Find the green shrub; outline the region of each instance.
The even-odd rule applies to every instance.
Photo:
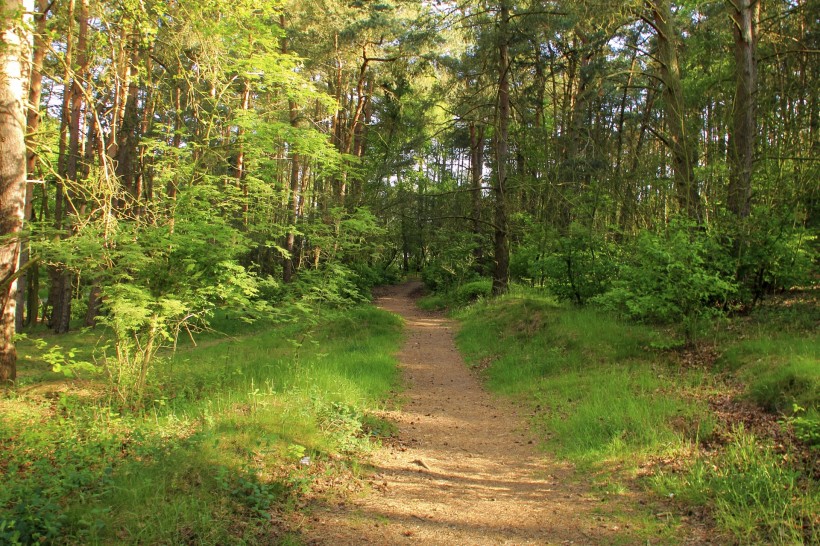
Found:
[[[492,281],[489,279],[480,279],[460,285],[454,291],[452,301],[458,306],[466,305],[482,298],[490,297],[492,293]]]
[[[735,273],[741,288],[740,299],[745,303],[753,303],[766,293],[786,290],[799,286],[810,286],[818,273],[817,234],[803,227],[806,213],[792,210],[773,211],[768,207],[756,207],[749,217],[740,221],[733,217],[721,219],[722,229],[728,242],[728,251],[734,258]]]
[[[478,268],[473,251],[476,245],[471,234],[447,234],[452,239],[441,246],[437,255],[432,257],[422,271],[421,277],[426,287],[432,291],[437,292],[445,291],[479,277]]]
[[[543,278],[551,292],[560,299],[583,304],[589,299],[605,292],[618,271],[618,254],[615,246],[607,242],[604,237],[593,230],[574,222],[565,236],[554,235],[542,256],[537,258],[530,264],[529,273],[533,278]]]
[[[719,260],[721,254],[708,234],[686,223],[674,223],[665,234],[643,232],[636,241],[629,260],[608,292],[595,299],[605,307],[637,320],[663,324],[682,324],[688,340],[704,318],[721,314],[727,302],[737,291],[737,286],[722,273],[726,265]]]

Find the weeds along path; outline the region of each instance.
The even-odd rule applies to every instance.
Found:
[[[357,545],[428,544],[459,545],[510,544],[606,544],[624,533],[598,514],[602,499],[567,481],[568,472],[539,456],[532,440],[527,436],[525,419],[510,404],[487,393],[464,364],[453,342],[453,324],[441,316],[419,310],[414,302],[421,289],[420,283],[411,282],[384,290],[376,302],[380,307],[403,316],[406,322],[406,342],[398,355],[406,382],[403,407],[386,416],[398,425],[398,441],[376,452],[370,462],[377,468],[372,487],[366,494],[338,506],[316,507],[299,525],[307,544]]]

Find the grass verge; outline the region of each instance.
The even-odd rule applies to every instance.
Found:
[[[370,306],[325,314],[310,330],[296,325],[236,332],[233,338],[210,337],[197,347],[189,345],[163,358],[153,382],[149,404],[139,413],[117,410],[96,377],[69,381],[54,375],[44,363],[26,362],[19,387],[0,396],[0,471],[4,485],[0,490],[0,543],[109,544],[268,544],[287,539],[287,532],[275,514],[300,504],[305,493],[321,494],[337,476],[357,474],[357,457],[371,445],[368,436],[380,426],[373,412],[383,406],[398,378],[393,354],[401,336],[401,319]],[[88,334],[70,339],[84,351],[94,339]]]
[[[593,309],[562,306],[540,293],[519,288],[506,297],[479,302],[456,313],[463,326],[456,340],[471,365],[479,369],[492,390],[515,398],[531,407],[533,426],[541,433],[546,449],[599,477],[607,490],[617,491],[638,476],[647,477],[639,482],[657,494],[657,500],[674,498],[681,514],[704,512],[717,523],[725,542],[772,544],[813,544],[820,538],[818,483],[811,469],[817,467],[816,448],[804,444],[802,457],[791,447],[742,428],[743,415],[716,412],[712,400],[720,398],[728,385],[742,393],[736,402],[751,411],[782,411],[783,427],[773,417],[767,418],[785,439],[790,427],[810,439],[819,435],[814,425],[818,401],[817,335],[797,324],[787,329],[772,315],[722,326],[713,341],[713,348],[720,356],[715,367],[709,362],[687,362],[679,353],[663,349],[677,345],[667,334],[647,326],[624,323]],[[658,533],[652,526],[644,526],[648,533]],[[790,414],[796,403],[800,414]]]

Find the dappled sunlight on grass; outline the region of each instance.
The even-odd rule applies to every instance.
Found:
[[[371,447],[362,426],[375,423],[367,415],[381,407],[398,380],[394,354],[400,340],[401,322],[390,314],[369,306],[323,314],[315,327],[234,328],[232,336],[211,334],[201,339],[198,347],[183,343],[175,354],[165,354],[148,389],[145,407],[138,412],[110,406],[102,376],[80,380],[61,379],[35,360],[33,373],[23,373],[23,386],[0,397],[0,457],[5,486],[0,494],[0,521],[15,521],[11,530],[24,540],[56,540],[78,543],[189,543],[214,544],[257,541],[273,508],[282,508],[312,486],[315,473],[343,471],[338,455],[360,453]],[[70,338],[89,354],[98,336],[83,335]],[[304,456],[314,463],[315,471],[298,463]],[[0,543],[9,528],[0,526]],[[21,344],[24,358],[27,350],[34,347]]]

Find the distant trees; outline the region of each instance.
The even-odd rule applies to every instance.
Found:
[[[769,290],[800,282],[813,257],[811,244],[817,224],[819,35],[813,29],[816,0],[695,4],[668,0],[549,2],[510,0],[426,3],[408,1],[284,0],[280,3],[218,0],[168,3],[160,1],[40,0],[27,31],[33,31],[26,162],[39,183],[25,186],[4,177],[4,231],[17,233],[25,216],[24,237],[3,238],[5,264],[21,261],[17,305],[3,304],[20,327],[46,320],[55,332],[100,321],[127,340],[162,339],[227,302],[339,301],[353,299],[390,269],[426,269],[433,285],[453,284],[481,275],[493,278],[494,293],[504,293],[509,278],[545,285],[581,304],[609,290],[638,252],[686,239],[721,258],[705,275],[735,282],[722,306],[745,305]],[[3,291],[10,290],[15,265],[5,265]],[[19,2],[6,1],[7,13],[22,13]],[[4,130],[15,127],[10,110],[4,112]],[[20,56],[11,41],[3,61]],[[4,161],[2,168],[19,173],[19,163]]]
[[[441,14],[462,41],[436,67],[445,111],[435,134],[435,147],[420,162],[444,165],[421,191],[441,205],[429,219],[431,234],[444,229],[470,235],[478,243],[471,257],[505,254],[496,243],[500,224],[476,210],[498,211],[498,180],[503,180],[512,276],[538,283],[547,282],[581,302],[608,288],[639,233],[647,230],[661,235],[688,225],[689,236],[709,238],[691,242],[713,252],[709,274],[738,285],[723,307],[750,305],[765,292],[809,281],[817,224],[817,196],[809,180],[820,175],[817,153],[817,34],[810,29],[817,2],[759,2],[754,0],[700,5],[666,0],[611,3],[587,0],[580,2],[467,2]],[[460,160],[467,149],[491,149],[493,159],[480,167],[490,184],[479,190]],[[467,255],[454,264],[452,249],[432,245],[418,251],[441,271],[462,271]],[[498,73],[501,36],[507,35],[508,67]],[[478,124],[487,128],[482,146],[465,138]],[[498,280],[497,257],[477,269]],[[474,201],[459,198],[462,193],[474,196]],[[433,198],[442,191],[452,198]]]

